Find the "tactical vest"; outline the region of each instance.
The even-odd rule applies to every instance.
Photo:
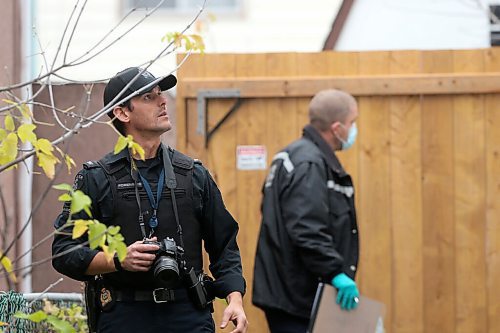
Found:
[[[201,225],[196,216],[193,200],[193,170],[194,162],[191,158],[173,150],[172,163],[177,183],[175,191],[175,197],[178,210],[179,222],[182,228],[185,253],[184,257],[188,267],[193,267],[197,271],[201,271],[203,266],[201,249],[202,243]],[[98,162],[104,170],[112,190],[113,208],[112,218],[109,222],[103,221],[108,225],[120,226],[120,233],[124,236],[127,246],[135,242],[143,239],[138,221],[139,213],[134,184],[130,170],[130,162],[124,158],[109,164],[108,155]],[[153,235],[160,241],[167,237],[173,238],[178,246],[180,241],[172,203],[171,190],[165,186],[163,190],[157,213],[159,223]],[[145,272],[135,272],[123,271],[105,274],[104,278],[117,288],[149,289],[163,286],[154,278],[152,270]],[[146,226],[146,232],[149,236],[149,230],[148,222],[153,212],[146,191],[139,179],[138,185],[140,200]],[[155,194],[158,180],[153,181],[148,180]]]

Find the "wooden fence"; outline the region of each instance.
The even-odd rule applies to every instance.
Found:
[[[178,72],[177,111],[178,149],[202,160],[218,182],[228,208],[240,224],[239,241],[248,288],[245,304],[252,332],[268,332],[262,312],[251,305],[252,276],[255,250],[260,221],[261,188],[266,170],[249,171],[236,169],[236,147],[240,145],[264,145],[267,150],[267,165],[278,150],[301,135],[301,129],[307,122],[307,109],[310,98],[320,89],[339,88],[352,93],[359,102],[358,141],[349,151],[338,154],[347,170],[352,174],[356,188],[361,247],[358,281],[362,294],[382,301],[387,305],[386,330],[392,333],[437,332],[500,333],[500,49],[453,51],[425,51],[342,53],[337,52],[272,54],[211,54],[191,56]],[[222,304],[217,305],[216,320],[220,321]]]

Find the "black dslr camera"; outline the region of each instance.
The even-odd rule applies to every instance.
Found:
[[[159,249],[156,253],[156,258],[153,264],[153,269],[154,277],[163,283],[166,287],[171,289],[178,285],[178,282],[181,280],[187,289],[189,297],[196,307],[200,309],[204,309],[208,306],[212,307],[212,302],[214,298],[208,290],[212,280],[209,276],[203,273],[197,275],[193,267],[188,268],[183,258],[184,250],[181,246],[178,246],[173,238],[167,237],[159,242],[145,240],[143,244],[151,244],[158,245]]]
[[[147,244],[159,245],[159,250],[155,253],[156,258],[153,264],[153,272],[155,278],[163,282],[166,287],[173,288],[178,283],[180,274],[179,262],[182,270],[184,264],[182,258],[184,251],[183,247],[177,246],[173,238],[167,237],[159,242],[146,240],[142,243]]]

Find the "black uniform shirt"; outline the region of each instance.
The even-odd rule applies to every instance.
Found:
[[[244,294],[245,290],[245,282],[243,277],[239,250],[236,240],[238,225],[224,205],[220,191],[207,170],[199,163],[194,163],[193,178],[193,197],[196,217],[202,222],[203,236],[205,249],[209,255],[210,263],[209,268],[215,279],[214,286],[214,292],[217,297],[226,297],[230,292],[238,291]],[[72,240],[71,233],[72,227],[68,227],[55,235],[52,247],[54,268],[61,273],[77,280],[84,281],[92,277],[84,274],[90,263],[99,250],[93,250],[86,246],[80,245],[88,239],[84,237]],[[75,178],[74,188],[85,192],[94,202],[101,202],[100,209],[108,212],[97,211],[96,205],[92,205],[92,218],[98,219],[103,215],[109,215],[113,208],[111,190],[106,175],[101,167],[82,169]],[[141,173],[147,180],[156,182],[163,167],[160,148],[156,157],[145,161],[138,161],[137,165]],[[54,224],[55,228],[60,229],[65,224],[69,216],[69,203],[66,203],[61,214],[57,218]],[[125,150],[118,154],[116,158],[123,158],[124,165],[130,163],[128,154]],[[90,219],[83,211],[72,216],[72,220],[81,219]],[[173,153],[169,148],[169,153],[172,159]]]

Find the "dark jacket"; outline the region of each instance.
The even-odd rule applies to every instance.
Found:
[[[238,225],[224,206],[220,192],[207,170],[200,164],[174,150],[169,149],[169,155],[173,162],[175,174],[179,187],[175,190],[180,223],[183,229],[186,252],[189,264],[197,269],[201,268],[201,239],[210,258],[210,270],[215,279],[213,292],[216,296],[223,298],[233,291],[245,292],[245,282],[243,278],[239,251],[236,241]],[[85,168],[77,174],[74,187],[86,193],[92,200],[92,217],[108,225],[120,225],[127,245],[142,239],[138,221],[138,208],[130,177],[130,156],[125,150],[116,155],[110,153],[101,161],[108,168],[117,172],[107,172],[95,162],[85,163]],[[86,269],[99,250],[91,250],[88,246],[74,249],[75,246],[87,240],[85,236],[73,240],[70,235],[59,233],[55,235],[52,247],[54,268],[61,273],[77,280],[90,280],[90,276],[85,275]],[[170,192],[165,187],[158,210],[159,225],[154,235],[160,240],[167,236],[174,238],[179,245]],[[117,272],[103,275],[116,287],[127,287],[139,289],[147,289],[155,287],[151,283],[152,273],[126,272]],[[141,173],[151,185],[155,194],[159,175],[163,167],[160,148],[156,158],[137,163]],[[144,189],[140,186],[141,207],[146,221],[150,220],[151,208]],[[55,228],[62,228],[69,217],[69,207],[67,203],[55,222]],[[89,219],[83,211],[74,215],[72,219]],[[174,161],[181,155],[180,164]],[[198,240],[200,244],[193,244]]]
[[[254,272],[253,291],[253,303],[260,308],[278,309],[297,316],[308,318],[310,314],[317,286],[320,279],[330,284],[333,277],[343,272],[354,279],[358,258],[358,233],[355,213],[353,184],[350,177],[343,169],[332,150],[313,127],[305,126],[303,137],[291,144],[275,156],[271,165],[269,174],[263,187],[262,222],[258,242]]]

